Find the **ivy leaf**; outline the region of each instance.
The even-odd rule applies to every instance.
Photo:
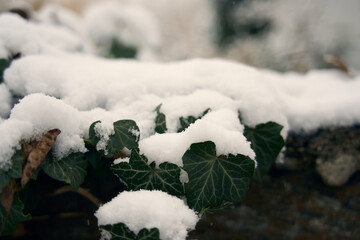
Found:
[[[254,178],[260,180],[269,170],[272,165],[279,154],[284,145],[284,140],[280,134],[283,127],[275,122],[266,122],[268,123],[258,125],[254,128],[251,128],[245,125],[244,135],[247,139],[247,140],[251,142],[251,146],[254,151],[256,155],[256,159],[258,164],[257,168],[255,169]]]
[[[181,127],[179,128],[177,132],[181,132],[183,131],[190,126],[190,124],[194,123],[196,120],[200,119],[208,113],[211,109],[209,108],[207,109],[198,117],[197,118],[193,116],[188,116],[187,118],[181,117],[179,119]]]
[[[140,230],[137,237],[137,240],[159,240],[160,238],[159,230],[157,228],[153,228],[149,230],[144,228],[145,229]]]
[[[103,229],[110,233],[112,237],[111,239],[114,240],[135,240],[136,238],[136,236],[125,224],[121,223],[117,223],[119,224],[111,225],[103,225],[98,227],[102,229]]]
[[[159,240],[159,231],[157,228],[153,228],[149,230],[144,228],[140,230],[137,236],[136,235],[136,234],[129,229],[126,225],[122,223],[117,223],[119,224],[111,225],[105,225],[99,226],[100,228],[105,230],[110,233],[112,237],[111,239],[114,240]]]
[[[86,173],[87,162],[84,158],[84,153],[73,153],[65,158],[60,160],[56,160],[52,158],[47,158],[44,162],[42,168],[46,174],[55,179],[70,184],[74,190],[77,190],[84,180]]]
[[[143,155],[139,154],[138,150],[133,150],[130,158],[129,163],[125,162],[122,162],[111,167],[111,170],[125,182],[130,190],[137,190],[141,189],[152,190],[161,190],[166,192],[172,195],[179,196],[183,195],[183,187],[179,179],[180,177],[180,169],[177,165],[170,163],[163,163],[158,166],[160,167],[156,169],[155,162],[153,162],[148,166],[148,159]]]
[[[193,209],[200,212],[207,208],[217,208],[225,202],[238,202],[242,200],[248,188],[254,170],[255,164],[249,157],[239,154],[235,156],[230,154],[228,157],[222,156],[217,156],[215,145],[211,140],[206,142],[191,144],[189,151],[188,149],[183,156],[184,169],[188,174],[189,178],[189,182],[185,184],[185,197],[186,195],[188,205]]]
[[[24,159],[21,153],[21,150],[17,150],[13,156],[11,160],[12,161],[12,165],[8,172],[6,173],[12,178],[21,178],[23,174],[22,165],[23,159]]]
[[[89,139],[86,140],[86,144],[87,143],[93,146],[94,147],[96,147],[97,144],[100,139],[96,134],[95,129],[94,129],[96,124],[101,122],[99,121],[95,121],[97,122],[92,123],[89,128]]]
[[[16,194],[13,201],[9,214],[7,214],[7,212],[5,208],[0,204],[0,228],[1,226],[0,232],[0,236],[7,235],[11,233],[17,229],[17,222],[29,220],[31,218],[30,215],[24,215],[23,212],[24,205],[23,204],[19,198],[18,194]]]
[[[11,178],[8,175],[8,174],[3,171],[0,170],[0,195],[2,192],[3,188],[7,186],[9,183]]]
[[[131,150],[137,148],[138,146],[139,135],[140,131],[135,121],[131,120],[119,120],[119,121],[113,123],[115,132],[114,134],[109,136],[109,140],[107,148],[110,154],[114,155],[115,154],[119,152],[125,147]]]
[[[6,59],[0,59],[0,83],[4,82],[3,81],[3,73],[5,70],[5,69],[9,67],[11,63],[11,61]]]
[[[167,131],[166,122],[166,118],[164,114],[160,112],[160,107],[161,109],[162,104],[161,104],[157,106],[155,110],[157,113],[157,115],[155,119],[155,132],[161,134],[166,132]]]

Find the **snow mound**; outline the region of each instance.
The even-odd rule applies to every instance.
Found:
[[[109,202],[99,208],[95,215],[98,219],[98,224],[101,225],[124,223],[129,229],[137,234],[142,228],[158,228],[160,232],[160,239],[167,240],[182,240],[186,238],[187,234],[187,230],[194,229],[196,224],[199,219],[195,212],[187,207],[182,199],[180,199],[161,191],[157,191],[139,190],[141,191],[127,192],[123,192]]]

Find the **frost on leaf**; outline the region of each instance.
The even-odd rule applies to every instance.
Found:
[[[111,239],[132,240],[159,240],[159,231],[157,228],[153,228],[149,230],[144,228],[145,229],[141,229],[137,235],[129,229],[126,225],[122,223],[117,223],[119,224],[112,225],[108,225],[100,226],[101,229],[105,230],[111,234]]]
[[[62,181],[71,185],[74,190],[77,190],[84,180],[86,175],[87,162],[84,158],[84,153],[72,153],[67,157],[63,159],[59,160],[54,159],[50,157],[45,160],[42,168],[47,175],[57,180]]]
[[[114,134],[109,136],[109,140],[107,148],[109,152],[113,155],[119,152],[123,149],[125,148],[130,149],[134,149],[138,147],[138,143],[139,137],[140,136],[132,134],[135,132],[140,132],[140,131],[135,121],[131,120],[120,120],[118,121],[113,123],[115,132]]]
[[[256,160],[258,165],[254,173],[254,179],[260,180],[267,173],[279,154],[284,145],[284,140],[280,134],[283,127],[275,122],[266,122],[268,123],[258,125],[254,128],[251,128],[245,125],[244,134],[247,140],[251,142],[251,146],[254,151],[256,155]]]
[[[100,121],[95,121],[97,122],[92,123],[89,128],[89,139],[86,140],[86,142],[94,147],[96,147],[97,143],[100,141],[100,137],[96,134],[95,127],[96,124],[100,123]]]
[[[108,138],[105,149],[105,155],[108,157],[112,157],[116,156],[125,148],[130,149],[130,150],[138,147],[138,142],[140,134],[140,131],[135,121],[131,120],[120,120],[113,123],[114,133],[108,136]],[[86,143],[90,144],[91,146],[96,147],[101,140],[100,134],[96,133],[96,125],[100,123],[100,121],[95,121],[97,122],[93,122],[89,128],[89,139],[86,140]]]
[[[166,122],[166,118],[164,114],[161,111],[160,113],[160,109],[162,105],[163,104],[161,104],[157,106],[155,110],[157,114],[156,118],[155,119],[155,132],[161,134],[166,132],[167,130]]]
[[[192,144],[189,150],[184,154],[183,158],[184,169],[188,174],[189,178],[189,182],[185,184],[185,194],[189,207],[199,212],[203,211],[208,208],[216,208],[226,202],[238,202],[242,200],[249,186],[253,173],[255,165],[254,161],[248,157],[240,154],[236,155],[222,156],[217,156],[216,151],[215,144],[210,141]]]
[[[183,195],[183,187],[180,181],[180,169],[177,165],[167,162],[160,164],[157,169],[154,162],[148,164],[148,159],[144,155],[140,155],[139,151],[134,149],[132,151],[129,163],[125,162],[122,162],[111,167],[111,170],[123,180],[127,185],[130,190],[137,190],[141,189],[150,190],[161,190],[168,193],[172,195],[178,196]]]
[[[45,133],[45,134],[40,140],[35,143],[37,144],[30,144],[28,145],[33,147],[32,148],[29,152],[27,159],[27,160],[23,169],[23,173],[21,181],[21,186],[24,187],[29,180],[32,175],[38,167],[43,161],[55,142],[57,137],[61,132],[59,129],[54,129]]]

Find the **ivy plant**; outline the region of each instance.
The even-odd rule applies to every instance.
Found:
[[[241,202],[245,195],[253,178],[259,179],[267,173],[284,145],[284,141],[280,134],[282,126],[274,122],[269,122],[257,125],[253,128],[245,125],[244,136],[251,142],[251,146],[256,154],[257,167],[255,169],[255,162],[247,156],[240,154],[218,155],[215,143],[210,141],[192,143],[190,147],[182,156],[183,166],[178,166],[172,163],[166,162],[157,165],[146,157],[139,148],[140,131],[135,121],[126,119],[113,122],[114,133],[109,136],[105,149],[98,150],[98,144],[102,139],[96,125],[102,123],[98,120],[89,126],[89,138],[83,140],[88,150],[87,153],[73,153],[63,159],[55,159],[50,151],[42,161],[36,170],[32,168],[30,181],[37,181],[36,176],[41,171],[50,177],[69,185],[75,190],[79,189],[86,179],[90,168],[99,171],[104,167],[126,184],[127,188],[134,191],[142,189],[151,190],[160,190],[177,197],[185,199],[188,206],[200,215],[237,202]],[[23,170],[28,161],[26,155],[25,146],[36,146],[36,144],[23,145],[22,151],[17,151],[12,158],[12,168],[7,171],[0,171],[0,191],[1,195],[0,216],[1,235],[6,235],[15,230],[17,221],[25,221],[30,219],[30,215],[23,214],[24,204],[19,197],[19,193],[24,189],[18,185],[24,174]],[[99,228],[111,235],[113,239],[159,239],[159,230],[156,228],[140,230],[136,235],[123,223],[99,226]],[[156,115],[154,126],[155,132],[161,134],[167,131],[165,114],[161,112],[161,104],[155,108]],[[185,131],[188,126],[208,113],[211,109],[206,109],[199,117],[189,116],[179,118],[180,126],[178,132]],[[188,181],[184,183],[179,180],[182,170],[188,175]],[[125,158],[116,164],[103,164],[105,159],[112,161],[120,158]],[[7,199],[4,192],[9,190],[13,193],[11,197]],[[131,151],[130,156],[125,154],[125,149]],[[8,210],[6,206],[11,206]]]

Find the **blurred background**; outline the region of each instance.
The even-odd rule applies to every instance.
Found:
[[[263,68],[268,68],[280,71],[289,71],[306,72],[312,69],[337,67],[342,64],[347,68],[356,70],[360,68],[360,29],[358,25],[360,18],[360,1],[356,0],[339,1],[335,0],[227,0],[109,0],[0,0],[0,11],[20,12],[31,21],[51,25],[66,29],[83,41],[82,50],[93,54],[115,58],[135,58],[146,61],[173,61],[191,58],[211,58],[215,57],[226,58]]]
[[[0,0],[0,12],[13,12],[25,18],[35,26],[42,26],[34,32],[42,30],[41,36],[54,45],[59,45],[61,50],[85,53],[110,58],[128,58],[143,61],[176,61],[193,58],[224,58],[258,67],[284,72],[292,71],[305,73],[313,69],[337,68],[346,72],[358,72],[360,68],[360,0],[354,0],[214,0]],[[354,151],[358,160],[360,145],[360,126],[321,129],[311,134],[290,134],[287,139],[284,163],[275,165],[261,183],[253,181],[243,202],[234,208],[205,216],[191,233],[189,239],[324,239],[359,239],[360,204],[359,171],[340,186],[329,186],[321,178],[316,168],[318,159],[335,157],[335,165],[340,168],[338,175],[344,174],[344,167],[352,166],[337,162],[339,153]],[[39,203],[33,213],[33,221],[20,225],[16,233],[8,239],[100,239],[94,212],[98,206],[82,195],[69,190],[64,184],[40,175],[45,185],[34,185]],[[97,197],[106,202],[124,188],[111,172],[101,173],[95,171],[88,176],[86,188],[95,188]],[[57,187],[61,190],[49,195]],[[105,163],[107,170],[112,162]],[[114,186],[102,183],[111,181]]]

